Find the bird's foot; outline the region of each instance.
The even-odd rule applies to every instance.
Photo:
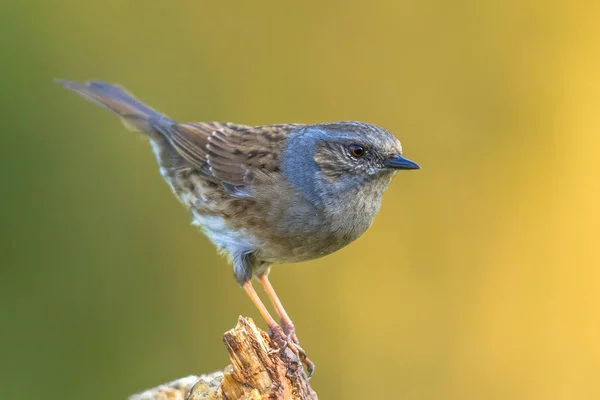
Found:
[[[291,322],[287,322],[287,324],[283,319],[281,325],[281,326],[284,333],[291,341],[297,345],[299,345],[299,341],[295,332],[295,328],[293,324]]]
[[[282,329],[288,340],[295,344],[299,349],[302,349],[300,345],[299,341],[295,332],[295,327],[291,321],[287,322],[284,319],[282,322]],[[303,357],[300,358],[306,367],[308,377],[310,378],[314,372],[315,366],[311,360],[306,357],[306,353],[302,350],[303,352]]]
[[[279,345],[281,354],[285,354],[286,350],[290,349],[295,356],[306,366],[307,375],[309,379],[314,372],[315,366],[313,362],[308,358],[304,349],[299,344],[299,342],[293,330],[293,324],[291,334],[289,334],[278,325],[269,328],[269,334],[273,341]]]

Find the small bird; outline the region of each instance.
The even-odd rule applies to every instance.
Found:
[[[293,323],[284,308],[268,278],[272,264],[293,263],[315,259],[335,252],[358,238],[368,229],[379,210],[383,194],[396,171],[421,168],[403,156],[400,141],[386,130],[368,123],[349,121],[313,124],[286,124],[250,126],[224,122],[179,123],[142,103],[122,87],[99,81],[80,83],[58,80],[64,87],[116,113],[130,129],[142,132],[149,138],[163,177],[175,195],[191,213],[195,225],[199,226],[220,251],[228,256],[233,266],[234,276],[256,306],[269,327],[270,333],[283,350],[289,347],[304,362],[310,377],[315,367],[300,346]],[[259,281],[272,303],[281,322],[281,327],[270,314],[252,286],[253,277]]]

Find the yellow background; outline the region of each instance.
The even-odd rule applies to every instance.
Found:
[[[124,399],[127,395],[177,377],[219,369],[228,362],[219,336],[242,315],[260,317],[233,279],[231,268],[190,224],[190,218],[161,180],[148,145],[141,137],[126,131],[115,117],[54,85],[53,77],[81,80],[93,78],[121,83],[156,108],[180,120],[223,120],[252,124],[350,119],[369,121],[389,129],[402,140],[406,156],[420,163],[423,170],[398,174],[386,194],[380,215],[365,236],[332,256],[300,265],[276,266],[271,277],[296,324],[301,343],[318,366],[312,383],[322,399],[600,399],[600,174],[600,82],[600,3],[592,1],[303,1],[122,1],[29,0],[0,2],[0,185],[0,399]]]

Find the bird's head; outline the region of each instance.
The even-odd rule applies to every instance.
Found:
[[[300,189],[312,199],[316,200],[323,196],[342,195],[349,192],[369,187],[380,196],[387,186],[394,173],[399,170],[420,169],[416,163],[403,157],[401,144],[397,138],[384,129],[368,123],[346,121],[302,126],[290,133],[283,159],[284,173],[292,185]]]

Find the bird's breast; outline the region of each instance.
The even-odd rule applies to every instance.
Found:
[[[269,263],[294,263],[318,258],[332,253],[344,247],[362,235],[369,227],[379,207],[380,199],[359,194],[343,197],[327,204],[313,202],[300,192],[292,187],[280,176],[274,175],[257,182],[244,193],[232,194],[220,187],[211,184],[195,174],[190,174],[181,179],[172,179],[170,183],[174,191],[180,199],[192,212],[194,222],[218,248],[232,255],[242,252],[253,252],[259,260]]]
[[[315,204],[300,193],[291,197],[282,196],[270,207],[268,215],[269,226],[273,227],[264,250],[264,257],[268,262],[288,263],[305,261],[322,257],[332,253],[346,246],[362,235],[370,226],[379,208],[380,201],[370,201],[364,202],[362,198],[357,198],[351,201],[344,201],[333,207],[322,204]]]

